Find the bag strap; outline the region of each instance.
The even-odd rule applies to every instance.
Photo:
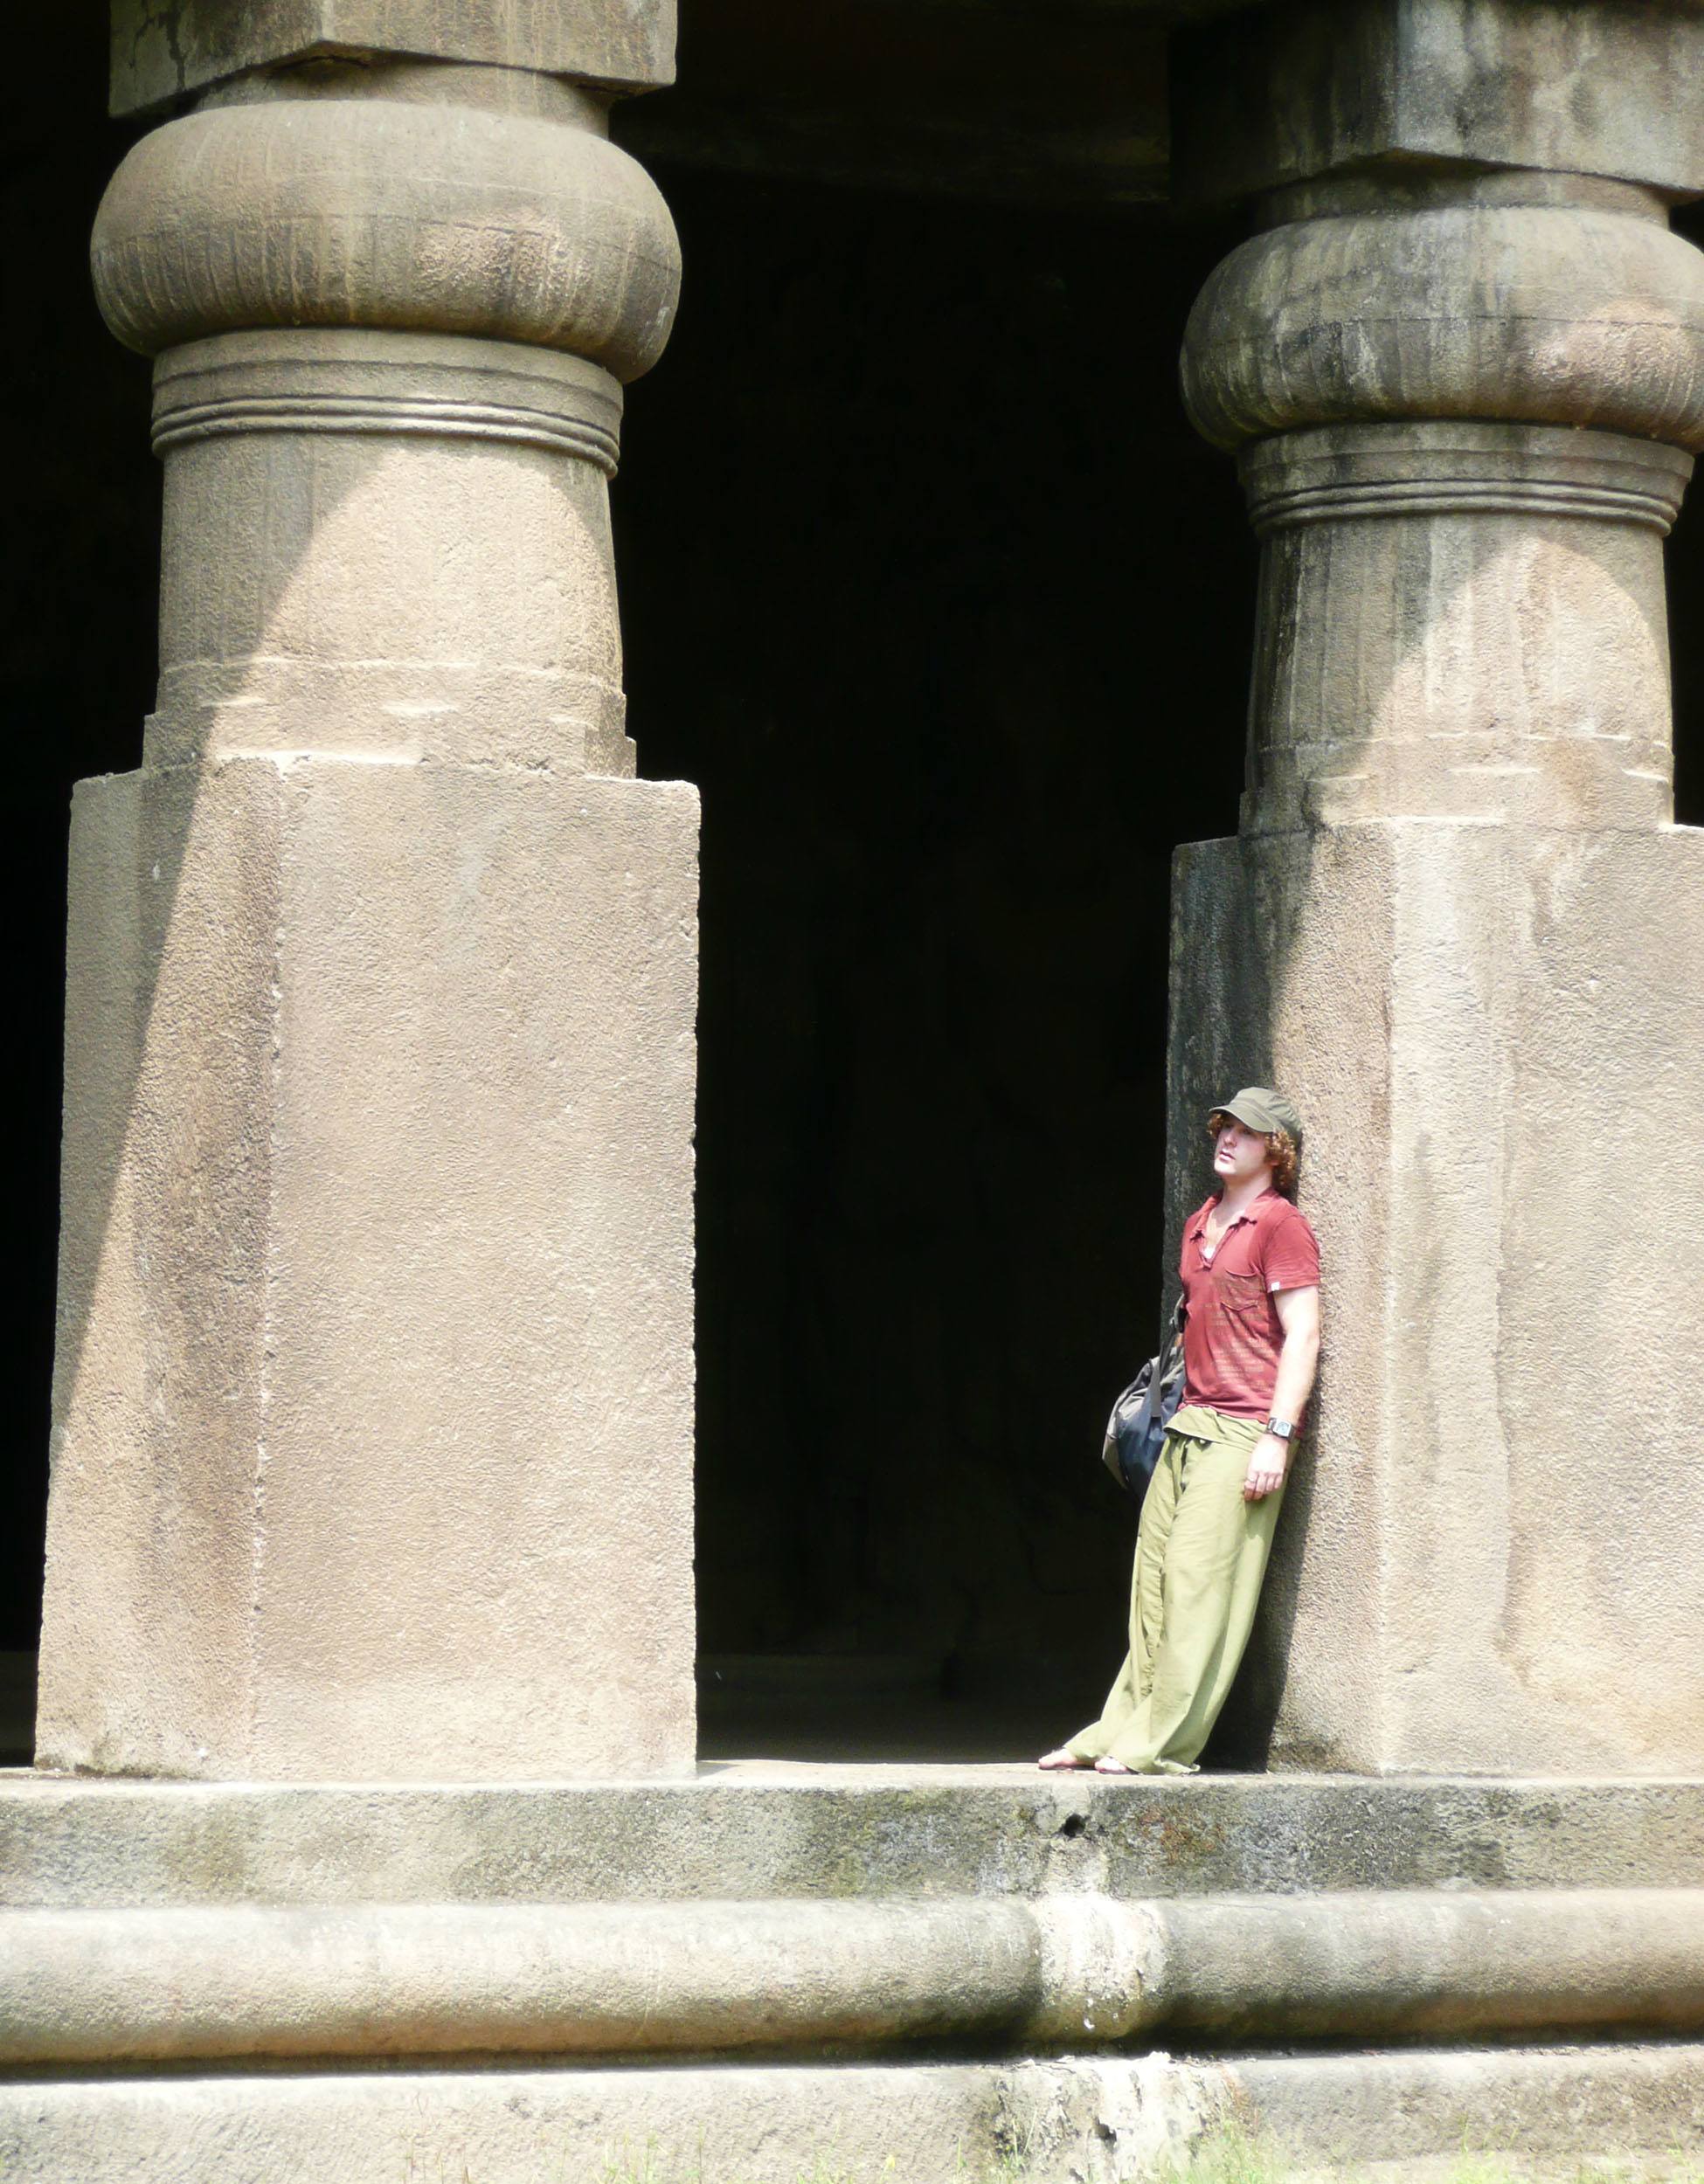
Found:
[[[1174,1349],[1181,1342],[1187,1315],[1185,1302],[1181,1296],[1170,1318],[1170,1337],[1156,1358],[1137,1423],[1137,1431],[1145,1434],[1150,1430],[1157,1419],[1163,1395],[1163,1383],[1167,1377],[1165,1370]]]

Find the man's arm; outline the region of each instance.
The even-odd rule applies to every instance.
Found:
[[[1284,1333],[1271,1414],[1281,1420],[1297,1420],[1314,1384],[1320,1344],[1320,1291],[1317,1286],[1275,1291],[1273,1300]],[[1251,1451],[1243,1491],[1245,1500],[1258,1501],[1284,1483],[1292,1443],[1264,1433]]]

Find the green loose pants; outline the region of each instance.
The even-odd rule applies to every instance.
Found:
[[[1284,1489],[1250,1503],[1242,1497],[1249,1456],[1263,1429],[1262,1421],[1235,1419],[1202,1406],[1186,1406],[1175,1414],[1142,1506],[1130,1607],[1129,1650],[1098,1720],[1070,1740],[1066,1749],[1079,1760],[1113,1757],[1134,1773],[1191,1773],[1229,1691],[1250,1637]]]

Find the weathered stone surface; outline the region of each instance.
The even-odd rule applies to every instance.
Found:
[[[1243,824],[1245,833],[1399,816],[1512,819],[1548,826],[1661,825],[1673,813],[1669,660],[1662,543],[1693,467],[1689,454],[1629,435],[1499,423],[1336,425],[1278,434],[1249,445],[1239,464],[1264,551]]]
[[[1704,279],[1697,256],[1665,231],[1663,200],[1699,183],[1673,126],[1697,97],[1691,11],[1457,0],[1347,0],[1271,13],[1216,90],[1191,77],[1182,89],[1200,190],[1263,190],[1260,232],[1209,280],[1186,342],[1185,383],[1195,422],[1238,456],[1264,554],[1243,840],[1181,851],[1175,868],[1169,1188],[1174,1234],[1194,1184],[1201,1116],[1228,1083],[1281,1082],[1308,1120],[1302,1196],[1326,1243],[1326,1342],[1314,1430],[1281,1532],[1257,1656],[1285,1763],[1518,1773],[1692,1770],[1704,1761],[1704,1613],[1684,1543],[1704,1517],[1695,1468],[1665,1457],[1691,1445],[1704,1377],[1704,1321],[1675,1273],[1691,1256],[1672,1094],[1704,1061],[1693,960],[1704,936],[1701,840],[1671,831],[1666,630],[1659,549],[1704,426]],[[1275,127],[1230,126],[1254,85]]]
[[[1694,1772],[1704,1766],[1704,1610],[1692,1544],[1704,1524],[1704,1475],[1690,1458],[1704,1373],[1704,1309],[1677,1270],[1690,1263],[1694,1185],[1675,1107],[1704,1064],[1704,1017],[1695,966],[1704,945],[1704,836],[1684,830],[1567,832],[1410,820],[1181,849],[1175,874],[1169,1202],[1174,1224],[1192,1194],[1200,1116],[1229,1082],[1281,1082],[1308,1120],[1301,1199],[1321,1234],[1329,1313],[1315,1433],[1281,1526],[1257,1652],[1277,1713],[1279,1764],[1519,1773]]]
[[[1688,448],[1704,445],[1704,255],[1668,230],[1660,202],[1645,191],[1541,176],[1409,179],[1398,175],[1273,200],[1271,224],[1228,257],[1209,279],[1190,316],[1182,353],[1185,397],[1197,430],[1222,446],[1301,426],[1379,419],[1493,418],[1637,434]]]
[[[225,335],[172,349],[156,367],[155,443],[165,460],[160,694],[144,744],[150,764],[173,766],[269,750],[629,774],[634,755],[624,732],[620,626],[606,481],[615,463],[622,394],[607,372],[572,356],[521,344],[380,331],[304,328]]]
[[[220,2184],[392,2184],[398,2176],[474,2176],[481,2184],[537,2184],[541,2176],[594,2177],[643,2161],[662,2184],[792,2184],[815,2164],[854,2184],[952,2184],[1020,2167],[1029,2184],[1129,2184],[1225,2119],[1311,2155],[1357,2161],[1500,2152],[1572,2163],[1585,2155],[1694,2155],[1704,2140],[1704,2046],[1680,2042],[1569,2049],[1267,2057],[1195,2063],[1164,2056],[980,2063],[544,2070],[191,2077],[10,2084],[0,2090],[0,2153],[24,2184],[128,2184],[135,2175],[218,2176]]]
[[[889,1900],[495,1906],[205,1907],[170,1911],[24,1911],[0,1913],[0,2062],[24,2067],[333,2056],[747,2052],[944,2041],[1091,2047],[1178,2032],[1256,2043],[1308,2037],[1472,2036],[1589,2028],[1704,2031],[1704,1890],[1404,1892],[1119,1902],[1095,1895]]]
[[[675,0],[625,0],[617,7],[592,0],[507,0],[499,7],[482,0],[270,0],[262,7],[246,0],[113,0],[111,104],[115,115],[147,111],[247,70],[287,66],[322,55],[393,53],[565,75],[626,91],[672,81],[675,19]]]
[[[0,2094],[0,2148],[20,2175],[110,2181],[161,2169],[267,2184],[307,2174],[392,2184],[401,2161],[495,2180],[596,2174],[648,2152],[660,2176],[793,2184],[819,2153],[841,2175],[958,2178],[1019,2151],[1032,2180],[1128,2179],[1219,2118],[1354,2156],[1514,2146],[1572,2154],[1679,2145],[1698,2126],[1704,2054],[1697,2046],[1271,2057],[1192,2066],[1152,2053],[1070,2054],[1092,2042],[1329,2023],[1358,2041],[1393,2025],[1458,2039],[1552,2021],[1678,2023],[1700,2008],[1697,1922],[1704,1871],[1704,1786],[1228,1778],[1124,1783],[1001,1769],[738,1769],[673,1784],[499,1788],[145,1785],[13,1777],[0,1783],[0,1867],[16,1907],[0,1914],[13,2056],[50,2045],[89,2055],[293,2053],[289,2073],[11,2082]],[[818,2045],[831,2034],[858,2049],[946,2035],[974,2056],[1026,2040],[1064,2049],[1067,2060],[733,2064],[752,2043]],[[473,2039],[488,2065],[362,2075],[362,2052],[450,2054]],[[718,2068],[671,2062],[672,2041],[723,2049]],[[571,2069],[506,2069],[502,2053],[578,2058]],[[621,2070],[597,2067],[600,2042],[634,2056]],[[1108,1901],[1108,1879],[1146,1901]]]
[[[1704,190],[1700,130],[1704,114],[1704,22],[1687,6],[1626,7],[1610,0],[1306,0],[1183,35],[1175,43],[1174,190],[1184,202],[1237,196],[1383,158],[1440,160],[1624,177],[1683,197]]]
[[[1239,456],[1264,554],[1244,831],[1408,816],[1511,819],[1544,826],[1660,824],[1672,816],[1668,650],[1661,552],[1704,431],[1704,258],[1669,231],[1651,193],[1571,176],[1421,177],[1387,175],[1330,182],[1268,200],[1271,225],[1217,268],[1192,312],[1182,353],[1185,396],[1198,429]]]
[[[96,225],[96,288],[122,337],[156,355],[156,442],[167,464],[160,695],[141,772],[80,791],[73,856],[66,1198],[38,1756],[74,1768],[202,1776],[503,1778],[676,1772],[692,1764],[691,1230],[696,797],[629,775],[606,489],[616,457],[620,390],[667,337],[678,269],[672,225],[651,183],[607,141],[605,100],[559,77],[645,78],[669,10],[283,4],[121,10],[117,40],[138,70],[173,65],[142,101],[211,85],[203,107],[142,140],[115,176]]]
[[[1694,2162],[1704,2146],[1704,2048],[1680,2043],[1646,2047],[1609,2044],[1596,2048],[1242,2057],[1199,2073],[1246,2130],[1268,2134],[1308,2163],[1449,2160],[1504,2152],[1515,2157],[1522,2172],[1534,2163],[1555,2163],[1570,2171],[1583,2153],[1653,2157],[1658,2175],[1675,2159]]]
[[[151,1784],[0,1775],[0,1904],[23,1909],[393,1904],[541,1904],[593,1902],[1106,1895],[1121,1898],[1411,1890],[1694,1889],[1704,1886],[1704,1783],[1695,1780],[1526,1782],[1250,1775],[1121,1782],[1015,1767],[778,1767],[722,1766],[680,1782],[508,1787]]]
[[[679,287],[679,248],[664,201],[641,167],[572,113],[564,119],[492,111],[462,102],[453,77],[442,102],[382,98],[274,98],[191,114],[142,137],[117,170],[98,213],[91,251],[98,299],[115,335],[148,354],[224,330],[318,325],[402,328],[537,344],[581,356],[629,380],[654,363],[668,338]]]
[[[693,1759],[690,1555],[692,1015],[696,798],[690,790],[534,771],[294,757],[146,772],[80,790],[73,848],[65,1238],[38,1754],[46,1764],[169,1774],[479,1778],[682,1768]]]
[[[932,1904],[738,1904],[225,1909],[179,1912],[22,1912],[3,1920],[0,2058],[9,2062],[201,2061],[240,2056],[602,2054],[786,2049],[832,2040],[919,2040],[951,2034],[987,2040],[1015,2035],[1050,2001],[1042,1972],[1044,1916],[1028,1904],[943,1900]]]
[[[855,2184],[965,2184],[991,2166],[1012,2125],[1046,2129],[1059,2149],[1058,2166],[1040,2174],[1064,2184],[1079,2148],[1096,2146],[1093,2117],[1117,2105],[1126,2145],[1164,2142],[1155,2099],[1119,2098],[1067,2064],[1042,2077],[1035,2066],[842,2066],[838,2067],[442,2072],[425,2083],[412,2077],[262,2077],[72,2087],[10,2085],[0,2091],[0,2154],[27,2184],[118,2184],[142,2173],[218,2177],[221,2184],[294,2184],[308,2174],[326,2184],[393,2184],[399,2176],[472,2177],[481,2184],[538,2184],[542,2177],[592,2181],[643,2163],[659,2184],[793,2184],[814,2164]]]

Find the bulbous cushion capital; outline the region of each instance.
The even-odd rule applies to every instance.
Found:
[[[1232,253],[1209,280],[1187,326],[1181,363],[1185,397],[1193,421],[1208,439],[1224,446],[1306,426],[1373,421],[1465,418],[1597,427],[1695,449],[1704,446],[1704,257],[1656,219],[1577,205],[1457,204],[1379,213],[1333,213],[1261,232]]]
[[[460,107],[350,99],[264,101],[198,113],[169,123],[138,142],[117,170],[96,217],[92,254],[97,299],[117,338],[148,355],[208,335],[246,328],[318,326],[411,329],[527,342],[578,354],[628,381],[649,369],[668,340],[679,287],[679,246],[666,204],[642,168],[601,136],[562,122]]]

